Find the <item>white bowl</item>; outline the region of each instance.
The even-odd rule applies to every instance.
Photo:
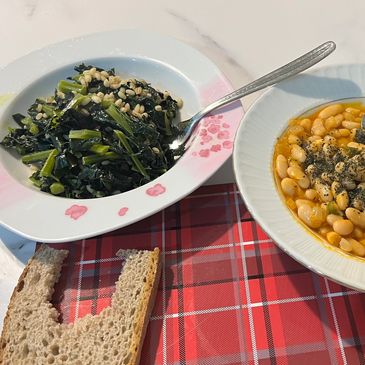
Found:
[[[326,247],[321,241],[313,236],[301,223],[296,220],[288,209],[277,191],[272,170],[272,163],[274,147],[276,140],[287,126],[290,119],[324,103],[347,98],[361,98],[365,93],[365,65],[342,65],[322,68],[312,72],[303,74],[283,82],[264,93],[249,110],[245,116],[236,136],[233,158],[235,175],[239,189],[249,210],[262,227],[281,248],[295,259],[310,269],[341,284],[361,291],[365,291],[365,261],[349,257]]]
[[[13,231],[33,240],[48,242],[59,242],[80,239],[93,236],[119,228],[137,221],[154,213],[179,200],[197,188],[217,170],[232,155],[233,139],[243,114],[242,106],[237,103],[202,121],[201,134],[194,141],[189,149],[174,167],[157,179],[141,187],[118,195],[96,199],[67,199],[40,192],[29,183],[28,177],[31,173],[28,167],[22,164],[19,158],[0,148],[0,223]],[[72,67],[82,62],[103,67],[115,67],[117,74],[145,79],[157,88],[170,91],[172,95],[183,99],[182,119],[189,117],[205,105],[232,91],[232,87],[218,68],[207,58],[191,47],[170,38],[140,31],[125,30],[97,34],[62,42],[31,53],[0,70],[0,140],[7,132],[7,126],[11,125],[11,115],[16,112],[25,113],[28,106],[39,96],[51,95],[58,80],[74,73]],[[4,95],[13,99],[3,105]]]

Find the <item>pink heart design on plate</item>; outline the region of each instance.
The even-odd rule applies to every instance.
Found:
[[[123,207],[118,211],[118,215],[121,216],[123,216],[128,212],[129,208],[127,207]]]
[[[75,204],[70,207],[65,211],[65,215],[69,215],[72,219],[76,220],[78,219],[87,212],[88,208],[85,206],[77,205]]]
[[[146,193],[151,196],[155,196],[153,197],[163,194],[166,190],[166,189],[163,185],[159,184],[157,184],[146,190]]]

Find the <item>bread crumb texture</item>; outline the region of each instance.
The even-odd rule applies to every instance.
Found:
[[[54,286],[60,275],[62,264],[68,253],[64,250],[55,250],[43,244],[27,265],[12,296],[4,323],[0,344],[0,364],[12,365],[23,364],[70,364],[74,365],[99,364],[138,364],[144,337],[154,301],[160,274],[160,259],[159,248],[152,251],[121,250],[116,254],[126,260],[122,272],[116,284],[116,290],[112,297],[111,306],[106,308],[99,314],[94,316],[88,315],[71,324],[59,324],[58,319],[59,313],[50,302],[54,290]]]

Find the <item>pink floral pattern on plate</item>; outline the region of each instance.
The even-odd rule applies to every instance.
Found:
[[[71,218],[75,220],[79,219],[80,217],[86,213],[88,209],[86,206],[78,205],[74,204],[65,211],[65,215],[67,215]]]
[[[201,143],[208,143],[214,138],[209,135],[204,135],[206,136],[202,136],[201,141]]]
[[[159,184],[155,184],[155,185],[146,190],[147,195],[155,197],[164,193],[165,193],[166,189],[163,185]]]
[[[230,135],[228,130],[224,130],[224,131],[219,132],[217,136],[217,138],[221,140],[225,140],[229,139]]]
[[[199,156],[202,157],[209,157],[210,153],[210,150],[208,149],[201,149],[199,152]]]
[[[231,125],[225,121],[223,115],[214,115],[204,119],[197,138],[199,138],[200,146],[205,146],[200,149],[192,151],[192,156],[196,157],[207,158],[211,156],[211,152],[217,153],[223,151],[223,149],[233,149],[233,142],[230,140],[231,136],[229,129]]]
[[[213,152],[219,152],[221,150],[221,146],[220,144],[216,144],[216,145],[211,146],[210,150]]]
[[[127,215],[125,214],[128,212],[129,208],[127,207],[123,207],[118,211],[118,215],[121,216]]]
[[[214,134],[218,133],[219,129],[220,131],[220,126],[217,124],[213,124],[209,126],[207,130],[209,133]]]
[[[226,149],[232,149],[233,147],[233,142],[231,141],[224,141],[223,143],[223,147]]]

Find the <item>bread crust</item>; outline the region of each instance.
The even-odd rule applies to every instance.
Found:
[[[143,296],[136,310],[139,315],[136,319],[131,340],[130,354],[131,354],[128,364],[133,365],[138,365],[140,360],[141,352],[151,313],[153,308],[161,274],[161,262],[160,251],[157,247],[150,255],[150,259],[149,270],[146,277],[146,281],[142,290]],[[14,304],[17,300],[18,291],[22,288],[23,283],[22,282],[27,275],[33,263],[37,258],[47,247],[46,245],[41,245],[33,256],[28,262],[24,269],[12,294],[6,315],[0,340],[0,365],[4,364],[6,351],[7,340],[10,336],[10,317]],[[68,251],[64,251],[66,257]],[[121,365],[123,362],[123,358],[120,363]],[[62,267],[62,260],[60,264]]]
[[[141,313],[136,325],[134,333],[132,337],[130,352],[132,355],[128,365],[138,365],[140,360],[141,353],[152,310],[154,306],[156,296],[161,274],[161,257],[159,248],[155,248],[151,257],[151,263],[150,268],[144,288],[144,296],[137,310]]]
[[[45,245],[41,245],[37,250],[30,260],[29,260],[22,273],[18,280],[17,284],[13,291],[4,320],[3,325],[3,329],[1,334],[0,343],[0,365],[3,364],[6,344],[6,339],[9,335],[10,319],[10,313],[16,299],[19,287],[26,276],[34,260],[36,259],[37,255],[41,253],[46,247]]]

